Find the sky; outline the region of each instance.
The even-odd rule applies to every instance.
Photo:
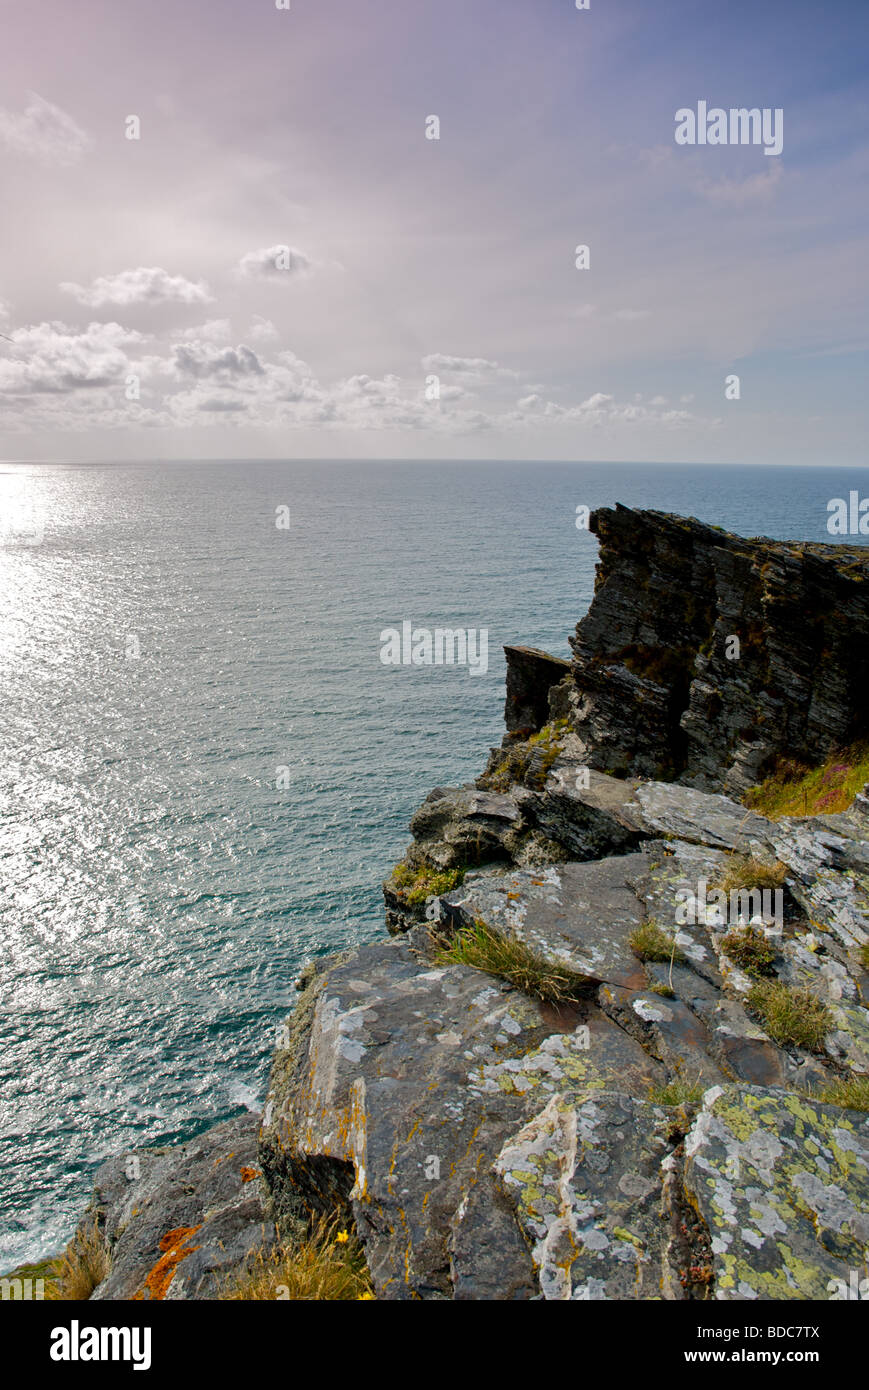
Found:
[[[865,465],[867,432],[869,89],[866,0],[594,0],[582,11],[570,0],[322,0],[161,0],[119,5],[116,0],[0,0],[0,243],[0,458],[8,460],[288,457],[483,458]],[[781,110],[782,153],[767,155],[762,144],[676,144],[677,111],[708,107]],[[577,268],[577,246],[588,246],[588,268]]]

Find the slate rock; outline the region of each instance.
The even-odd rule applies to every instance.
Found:
[[[267,1213],[268,1200],[257,1156],[258,1117],[247,1115],[223,1123],[182,1144],[164,1148],[136,1150],[112,1158],[97,1170],[93,1200],[82,1224],[88,1225],[96,1215],[111,1262],[108,1275],[92,1294],[92,1299],[173,1300],[213,1298],[226,1278],[241,1273],[256,1251],[267,1248],[275,1241],[275,1229]]]
[[[781,1090],[729,1086],[710,1089],[685,1143],[685,1188],[710,1229],[716,1299],[827,1299],[831,1280],[842,1277],[847,1284],[849,1271],[861,1267],[869,1241],[869,1117]]]

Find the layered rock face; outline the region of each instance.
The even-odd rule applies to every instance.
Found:
[[[758,782],[777,756],[786,755],[813,764],[827,752],[863,737],[869,728],[869,706],[863,694],[869,674],[869,553],[862,547],[746,540],[690,519],[620,507],[593,512],[589,525],[601,543],[594,599],[571,642],[575,657],[560,697],[575,732],[581,737],[591,766],[620,775],[643,775],[737,793]]]
[[[289,1239],[316,1213],[354,1224],[381,1300],[822,1299],[869,1270],[869,1115],[832,1101],[832,1085],[869,1073],[869,794],[841,814],[769,821],[724,793],[781,751],[814,762],[820,750],[862,734],[863,556],[830,548],[744,542],[694,522],[619,509],[592,517],[603,548],[593,607],[579,625],[570,666],[529,648],[508,648],[507,735],[475,786],[435,788],[413,818],[404,874],[384,885],[391,936],[316,963],[301,978],[299,1002],[275,1056],[254,1158],[250,1121],[169,1152],[145,1153],[138,1192],[122,1156],[99,1173],[94,1208],[113,1265],[95,1297],[213,1297],[223,1275],[244,1269],[257,1248]],[[497,974],[457,961],[449,946],[482,923],[501,941],[575,981],[571,997],[555,1006]],[[814,1036],[793,1035],[757,1003],[758,980],[783,990],[821,1020]],[[781,885],[779,900],[752,895],[710,902],[708,891],[738,868]],[[739,660],[724,656],[725,637],[742,634]],[[734,937],[762,952],[753,965],[734,948]]]

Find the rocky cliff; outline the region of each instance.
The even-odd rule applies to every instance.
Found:
[[[869,800],[862,794],[840,813],[770,820],[734,798],[782,755],[808,763],[867,732],[861,681],[868,656],[867,551],[743,540],[683,518],[617,508],[591,518],[602,548],[593,604],[578,626],[570,664],[529,648],[508,648],[506,735],[475,786],[434,789],[412,820],[413,845],[384,887],[390,936],[312,965],[274,1062],[254,1159],[246,1122],[145,1159],[138,1188],[119,1159],[100,1173],[93,1207],[112,1266],[95,1297],[213,1297],[223,1272],[244,1267],[255,1248],[292,1240],[313,1214],[337,1215],[356,1231],[380,1299],[827,1299],[830,1281],[865,1269],[869,1238],[869,1117],[856,1103],[854,1081],[869,1072]]]
[[[594,600],[571,643],[575,656],[562,693],[570,723],[583,742],[590,765],[621,776],[631,773],[739,793],[758,781],[782,754],[813,763],[820,753],[851,743],[867,733],[869,711],[864,696],[869,666],[869,551],[837,545],[746,540],[690,519],[620,507],[593,512],[589,525],[601,542]]]

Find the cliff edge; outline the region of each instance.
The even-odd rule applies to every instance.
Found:
[[[570,663],[525,646],[508,648],[506,737],[474,785],[434,789],[412,819],[413,844],[384,887],[390,936],[315,963],[299,981],[300,998],[275,1057],[255,1152],[245,1124],[149,1159],[136,1201],[117,1161],[101,1170],[88,1220],[97,1222],[111,1268],[94,1297],[214,1297],[226,1270],[243,1271],[258,1249],[290,1244],[318,1214],[354,1228],[379,1299],[815,1299],[865,1265],[869,1246],[869,1126],[864,1097],[869,1063],[869,798],[861,791],[844,809],[774,819],[736,799],[785,759],[810,767],[867,736],[864,679],[869,653],[869,550],[741,539],[693,520],[619,507],[592,514],[601,554],[592,606],[577,627]],[[167,1249],[175,1252],[169,1279],[152,1274]],[[179,1230],[192,1233],[188,1248],[164,1243]],[[214,1176],[231,1139],[224,1177]]]

